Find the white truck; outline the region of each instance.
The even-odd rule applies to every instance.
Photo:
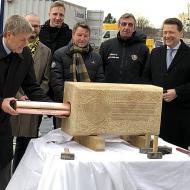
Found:
[[[119,30],[118,28],[118,24],[117,23],[113,24],[108,24],[104,23],[102,29],[103,29],[102,32],[103,30],[102,41],[103,42],[109,39],[114,38],[116,37]]]
[[[103,11],[89,10],[85,7],[65,1],[63,1],[65,5],[65,15],[64,22],[70,26],[71,30],[75,24],[76,23],[82,21],[87,21],[87,22],[91,28],[91,37],[90,41],[93,45],[97,47],[100,45],[102,36],[102,25],[103,21],[104,13]],[[1,5],[1,14],[4,13],[1,17],[4,22],[8,17],[12,15],[17,14],[24,16],[29,13],[33,13],[40,16],[41,21],[42,25],[48,18],[48,14],[50,5],[52,4],[52,0],[7,0],[3,1],[3,8]],[[2,26],[5,23],[3,22]],[[1,30],[2,32],[2,27]]]

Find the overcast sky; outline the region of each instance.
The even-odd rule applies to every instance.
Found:
[[[111,13],[113,17],[119,18],[122,14],[126,12],[133,13],[136,17],[143,16],[150,21],[150,22],[153,26],[157,28],[161,26],[164,19],[171,17],[178,17],[179,13],[186,12],[187,14],[187,4],[190,0],[65,0],[72,3],[78,4],[85,7],[90,10],[104,10],[104,16],[105,16],[109,13]]]

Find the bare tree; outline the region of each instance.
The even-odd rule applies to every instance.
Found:
[[[150,27],[150,23],[149,20],[148,20],[142,16],[140,17],[139,17],[135,20],[137,20],[137,22],[136,26],[141,29],[143,29],[149,27]]]
[[[184,27],[184,31],[188,33],[190,32],[190,3],[187,3],[187,12],[183,12],[178,15],[178,17],[181,21],[182,22]]]

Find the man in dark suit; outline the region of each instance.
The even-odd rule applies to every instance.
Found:
[[[161,86],[164,90],[163,97],[162,113],[161,120],[160,137],[169,142],[187,149],[190,144],[190,48],[181,39],[183,35],[183,26],[180,20],[176,18],[169,18],[164,21],[163,26],[163,34],[164,46],[159,47],[152,50],[150,57],[150,59],[147,64],[144,73],[144,77],[149,79],[153,85]]]
[[[6,187],[11,175],[11,162],[13,154],[12,141],[12,132],[10,124],[10,115],[17,115],[17,113],[10,105],[11,101],[15,100],[15,96],[20,86],[30,100],[41,101],[51,101],[40,87],[36,80],[34,69],[33,59],[30,50],[27,46],[28,40],[31,35],[33,31],[33,28],[25,18],[18,15],[14,15],[7,19],[4,27],[3,36],[0,36],[0,190],[5,190]]]
[[[51,55],[51,51],[49,48],[39,41],[40,24],[40,20],[39,16],[33,14],[29,14],[25,16],[26,20],[28,20],[34,30],[32,34],[28,40],[28,47],[30,48],[34,62],[34,68],[36,76],[37,81],[40,85],[40,87],[45,91],[43,92],[47,93],[49,89],[49,75],[50,71]],[[26,149],[31,139],[34,138],[38,137],[38,132],[42,117],[42,116],[37,115],[21,114],[23,115],[13,116],[11,118],[11,123],[13,136],[17,137],[16,138],[16,143],[13,162],[13,172],[14,172],[20,161],[25,152]],[[15,97],[19,100],[28,100],[28,98],[25,94],[22,89],[21,90],[20,88]]]

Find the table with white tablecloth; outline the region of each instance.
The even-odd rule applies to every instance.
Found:
[[[105,151],[97,152],[91,150],[71,140],[70,136],[57,129],[40,138],[31,141],[24,156],[14,174],[6,190],[189,190],[190,184],[190,157],[187,155],[177,151],[175,146],[169,144],[160,139],[159,140],[159,145],[165,145],[172,146],[173,152],[172,154],[164,155],[162,159],[154,160],[148,159],[146,154],[140,154],[138,148],[136,148],[116,137],[106,138],[106,147]],[[75,154],[75,160],[61,160],[61,154],[66,147],[69,148],[70,152]]]

